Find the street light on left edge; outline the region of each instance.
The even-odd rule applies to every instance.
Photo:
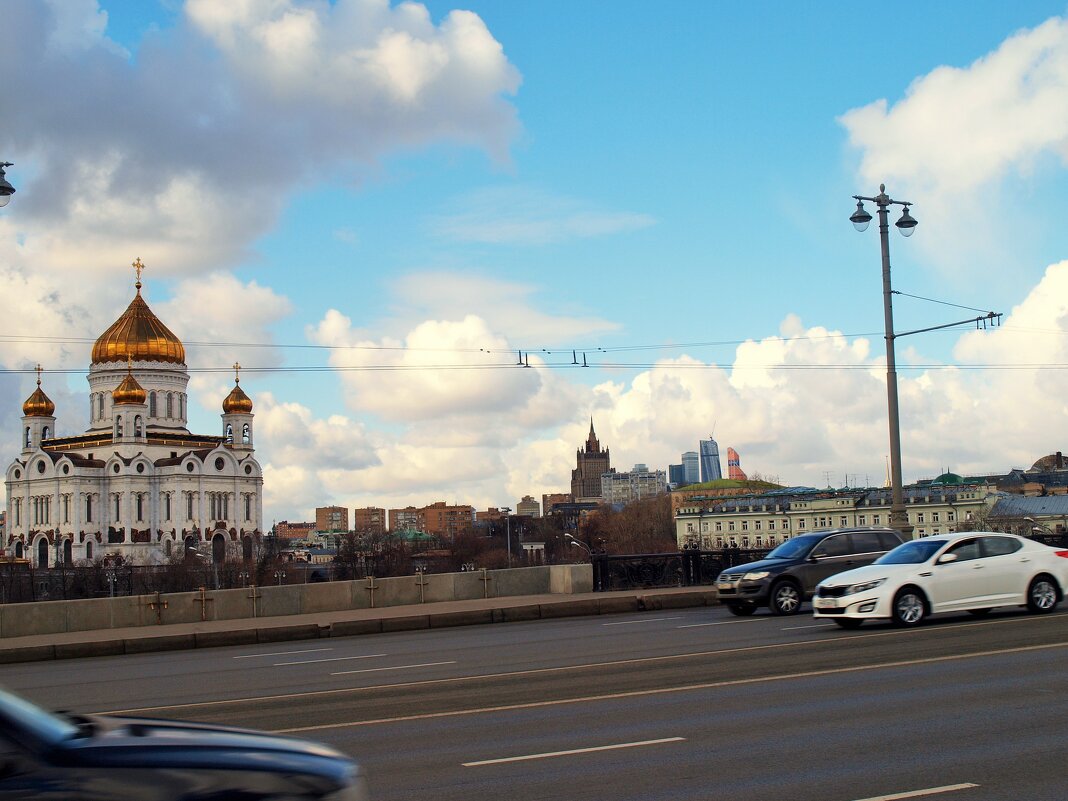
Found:
[[[15,188],[7,181],[5,173],[5,168],[14,165],[10,162],[0,162],[0,207],[6,206],[15,192]]]

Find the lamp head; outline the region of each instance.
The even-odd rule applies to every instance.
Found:
[[[866,230],[873,217],[866,211],[861,200],[857,200],[857,208],[850,218],[856,230],[862,232]]]
[[[915,228],[918,223],[909,213],[908,205],[905,205],[900,219],[895,223],[902,235],[907,237],[911,236]]]

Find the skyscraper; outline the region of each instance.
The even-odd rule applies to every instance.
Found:
[[[577,468],[572,471],[571,492],[575,502],[586,500],[599,502],[601,498],[601,476],[605,473],[611,473],[609,448],[602,449],[594,431],[592,418],[590,429],[585,449],[577,449]]]
[[[719,451],[717,442],[711,438],[699,441],[700,463],[700,482],[707,482],[722,479],[722,472]]]
[[[682,461],[684,469],[685,484],[697,484],[700,480],[700,462],[698,452],[684,452],[682,455]]]
[[[745,481],[749,479],[746,474],[740,467],[740,456],[733,448],[729,447],[727,452],[728,458],[729,478],[733,480]]]
[[[683,464],[671,464],[668,468],[668,481],[672,488],[676,488],[682,486],[686,483],[685,478],[685,470]]]

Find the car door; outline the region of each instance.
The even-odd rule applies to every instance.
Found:
[[[978,538],[966,538],[955,543],[936,559],[929,582],[926,588],[934,613],[969,608],[985,593],[986,570]],[[948,554],[953,554],[956,560],[947,562],[942,561]]]
[[[806,598],[811,598],[817,584],[828,577],[852,568],[854,556],[848,533],[841,533],[827,536],[812,550],[805,565],[799,568],[798,572],[802,576]]]
[[[1003,536],[991,536],[981,538],[981,545],[984,556],[986,584],[990,600],[998,605],[1024,604],[1028,583],[1033,573],[1038,569],[1028,553],[1023,550],[1023,542],[1013,537]]]

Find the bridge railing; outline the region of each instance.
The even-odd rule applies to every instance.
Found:
[[[596,553],[592,555],[593,571],[593,585],[595,591],[607,591],[643,588],[712,585],[721,571],[727,568],[761,559],[767,554],[768,549],[750,549],[728,548],[716,550],[685,549],[675,552],[657,554],[615,555]]]

